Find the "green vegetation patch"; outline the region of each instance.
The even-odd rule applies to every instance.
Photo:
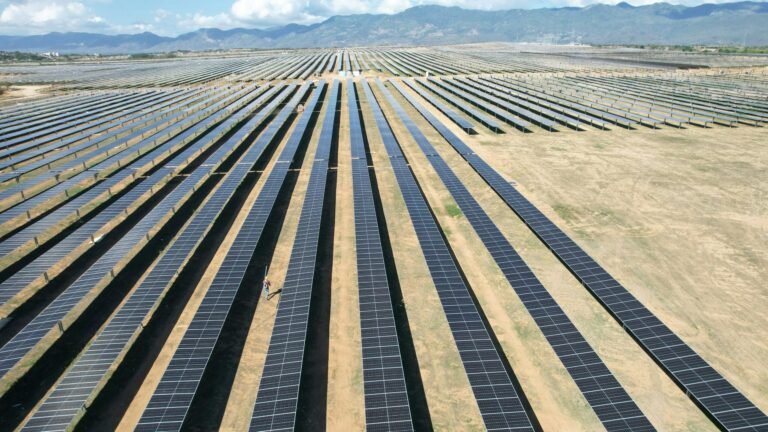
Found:
[[[449,204],[445,207],[449,216],[454,217],[454,218],[462,216],[462,212],[460,208],[455,204]]]

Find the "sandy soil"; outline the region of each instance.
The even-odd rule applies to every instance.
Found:
[[[364,429],[365,422],[359,306],[357,283],[355,240],[349,132],[349,108],[346,103],[348,86],[342,84],[339,141],[338,149],[337,194],[335,221],[331,308],[330,312],[327,417],[327,430],[355,431]]]
[[[16,85],[8,87],[0,96],[0,106],[4,105],[7,103],[15,103],[15,102],[33,98],[48,96],[47,92],[53,89],[53,85]]]

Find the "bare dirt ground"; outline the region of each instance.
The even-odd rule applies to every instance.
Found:
[[[46,92],[54,88],[52,85],[14,85],[7,88],[6,91],[0,94],[0,106],[25,100],[49,95]]]
[[[762,409],[768,404],[767,372],[761,361],[768,354],[765,311],[768,298],[760,289],[768,267],[768,252],[764,246],[768,217],[764,198],[768,184],[768,159],[764,150],[765,130],[752,127],[675,130],[600,131],[493,135],[484,133],[470,138],[451,124],[452,129],[498,170],[520,184],[520,189],[669,325]],[[670,430],[706,430],[714,427],[703,415],[615,323],[502,202],[449,146],[433,133],[429,137],[494,220],[655,425]],[[496,295],[490,303],[484,291],[499,284],[495,264],[477,251],[483,248],[462,216],[449,207],[454,205],[425,160],[414,144],[408,154],[461,262],[464,249],[473,252],[463,267],[471,281],[476,269],[482,269],[487,282],[473,285],[545,429],[561,429],[570,411],[585,420],[585,416],[568,405],[581,405],[580,396],[557,399],[566,386],[540,385],[529,365],[522,364],[515,350],[506,350],[505,335],[510,329],[508,324],[498,326],[497,305],[509,300]],[[542,338],[527,314],[508,310],[518,339],[527,339],[523,350],[550,379],[561,365]],[[455,230],[469,237],[456,242]],[[587,430],[591,423],[577,422]]]
[[[351,167],[350,160],[351,156],[349,130],[349,108],[346,103],[341,103],[337,179],[337,195],[335,221],[331,308],[330,314],[327,415],[327,430],[355,431],[364,429],[365,421],[362,370],[362,359],[357,278]],[[348,86],[342,85],[341,101],[347,101]]]

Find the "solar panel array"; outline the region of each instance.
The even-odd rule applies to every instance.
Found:
[[[40,278],[50,279],[49,270],[84,244],[92,245],[94,240],[105,227],[116,220],[130,213],[129,209],[135,207],[140,198],[149,192],[153,192],[171,178],[178,171],[178,167],[185,165],[194,155],[214,143],[263,102],[267,87],[263,87],[242,100],[246,103],[250,98],[259,96],[246,107],[206,133],[202,140],[180,153],[146,179],[140,180],[138,184],[73,232],[69,234],[50,249],[17,271],[0,285],[0,302],[6,301]],[[233,108],[239,107],[240,103],[236,103]],[[272,95],[273,89],[267,95]]]
[[[304,354],[306,343],[314,276],[325,194],[328,160],[331,148],[339,88],[336,80],[332,86],[308,185],[305,196],[282,290],[250,424],[250,431],[277,430],[293,430],[296,418]],[[296,126],[299,130],[305,130],[325,84],[321,83],[313,94]],[[290,146],[296,147],[303,138],[301,134],[292,134]],[[286,154],[284,162],[291,162]]]
[[[123,125],[146,118],[150,113],[177,103],[200,91],[184,90],[178,90],[160,93],[127,110],[121,110],[109,116],[97,127],[89,123],[54,134],[46,135],[42,138],[25,141],[23,145],[18,145],[4,151],[0,152],[0,169],[13,168],[20,163],[55,151],[63,148],[67,151],[54,153],[52,160],[60,159],[89,146],[81,144],[74,145],[85,138],[101,133],[110,131]],[[11,172],[0,175],[0,182],[7,181],[43,165],[26,165],[22,168],[15,169]]]
[[[91,190],[98,190],[99,194],[129,178],[135,178],[138,170],[153,160],[170,152],[188,143],[213,124],[222,119],[229,113],[228,105],[246,94],[250,91],[226,92],[224,99],[217,95],[189,109],[194,113],[181,121],[144,139],[140,143],[117,152],[90,168],[4,211],[0,215],[0,223],[5,223],[20,217],[27,217],[39,207],[63,196],[68,196],[70,191],[87,181],[100,177],[102,171],[107,172],[116,166],[123,166],[117,172],[110,174],[109,178],[72,199],[52,213],[59,215],[65,211],[72,213],[87,203],[86,198],[94,199]],[[127,158],[135,158],[131,163],[124,165],[119,162]],[[202,107],[215,101],[215,103],[206,108]],[[47,215],[48,221],[53,216]],[[144,163],[139,165],[139,160]]]
[[[409,431],[413,429],[405,378],[385,264],[369,169],[355,86],[350,79],[347,86],[349,112],[356,256],[362,347],[363,378],[365,403],[366,429],[372,431]]]
[[[12,126],[4,128],[0,135],[0,148],[4,149],[32,139],[62,130],[71,126],[92,121],[115,109],[132,106],[143,101],[154,93],[144,93],[132,94],[128,93],[104,98],[96,104],[89,106],[81,106],[69,112],[63,112],[54,116],[27,123],[16,123]]]
[[[107,373],[114,365],[121,353],[125,352],[143,322],[184,267],[189,259],[255,163],[262,157],[266,145],[256,145],[248,148],[238,164],[233,167],[218,187],[192,217],[144,279],[118,310],[113,317],[45,399],[41,406],[22,429],[28,431],[67,430],[89,398],[94,397],[94,392]],[[202,164],[201,169],[214,171],[223,160],[245,142],[259,124],[263,123],[269,114],[291,93],[291,89],[284,89],[282,85],[278,85],[259,97],[253,104],[258,106],[279,92],[276,98],[251,118]],[[253,107],[246,109],[232,120],[237,121],[252,113]]]
[[[417,79],[416,81],[424,87],[428,89],[456,107],[494,132],[498,133],[502,131],[498,123],[493,119],[473,108],[470,105],[463,102],[451,94],[434,85],[429,81],[425,79]]]
[[[259,241],[290,167],[296,148],[286,146],[265,182],[256,200],[250,208],[246,217],[197,310],[138,423],[136,431],[169,431],[181,428],[214,347]],[[257,145],[264,145],[273,141],[308,90],[309,84],[305,83],[259,137]],[[304,133],[296,129],[293,133]]]
[[[381,82],[377,81],[379,86],[403,123],[419,146],[491,255],[527,309],[592,408],[608,431],[648,431],[655,430],[652,425],[545,288],[460,180]],[[444,125],[415,100],[398,83],[390,81],[417,110],[432,124]]]
[[[137,247],[149,239],[159,230],[160,226],[175,209],[189,198],[196,187],[212,173],[211,166],[202,166],[194,171],[136,224],[114,245],[94,263],[74,282],[62,292],[26,326],[0,349],[0,376],[4,376],[12,368],[60,323],[74,309],[83,302],[90,302],[93,298],[88,296],[92,291],[104,287],[137,251]]]
[[[67,250],[66,245],[78,245],[93,236],[96,232],[85,232],[85,225],[92,229],[97,222],[107,223],[103,219],[111,219],[132,204],[124,200],[119,200],[107,209],[103,217],[97,216],[68,237],[69,241],[63,245],[52,248],[28,265],[29,269],[18,272],[0,285],[0,304],[4,304],[34,281],[44,276],[48,279],[50,270],[64,257],[73,251]],[[61,219],[65,217],[74,210],[77,214],[78,206],[108,191],[115,182],[132,175],[131,166],[140,166],[157,157],[154,152],[131,165],[121,174],[113,175],[109,180],[97,185],[87,192],[79,196],[8,239],[3,244],[15,242],[19,237],[38,233],[61,223]],[[235,124],[224,122],[225,127],[214,129],[212,133],[206,134],[206,139],[200,140],[178,154],[151,176],[140,183],[137,189],[131,191],[130,196],[141,193],[142,189],[151,190],[167,177],[176,173],[179,166],[188,162],[226,133]],[[251,89],[235,94],[242,98],[237,102],[232,104],[216,117],[225,116],[229,111],[239,108],[261,92],[254,93]],[[208,132],[208,126],[212,126],[214,118],[200,126],[201,130],[192,132],[195,137]],[[161,148],[156,150],[162,153],[169,150]]]
[[[743,394],[467,145],[457,127],[470,134],[500,133],[509,124],[522,131],[761,127],[768,123],[768,77],[757,68],[691,71],[636,67],[640,60],[598,60],[594,52],[519,53],[502,47],[273,50],[154,61],[7,67],[12,82],[59,81],[61,73],[81,75],[38,99],[0,104],[0,430],[58,431],[115,428],[131,395],[145,394],[139,424],[131,414],[119,426],[147,430],[199,429],[196,419],[223,427],[250,421],[250,430],[302,430],[305,409],[328,414],[328,428],[337,430],[336,415],[366,431],[410,431],[479,416],[488,430],[531,430],[540,428],[494,331],[508,330],[489,323],[404,152],[421,152],[552,348],[544,365],[568,373],[582,395],[562,414],[578,422],[599,422],[610,431],[653,430],[653,425],[440,153],[442,142],[431,141],[424,118],[455,149],[698,408],[677,418],[652,417],[660,428],[684,423],[706,426],[699,409],[721,430],[768,432],[760,384],[744,385]],[[213,353],[231,337],[224,333],[230,325],[247,330],[228,315],[243,288],[260,285],[261,248],[273,220],[283,213],[294,171],[311,169],[252,412],[221,401],[207,409],[209,385],[238,399],[243,393],[216,380],[219,357]],[[344,358],[328,357],[329,385],[340,367],[343,381],[316,389],[314,335],[330,323],[330,340],[354,326],[342,303],[330,316],[321,312],[316,323],[312,300],[325,303],[329,294],[314,286],[330,190],[332,150],[335,132],[346,146],[345,121],[349,120],[354,226],[343,226],[340,251],[344,256],[354,231],[362,369],[345,369]],[[420,326],[408,328],[408,318],[396,315],[400,307],[409,306],[408,315],[436,312],[402,302],[385,252],[401,240],[383,218],[367,138],[379,133],[454,342],[413,352],[413,343],[434,343]],[[441,372],[456,374],[470,388],[478,407],[447,413],[433,402],[457,402],[435,379]],[[186,323],[162,315],[175,296],[195,292],[204,298],[188,305],[183,300],[174,309],[193,319],[179,341],[155,340],[155,323],[166,329]],[[172,357],[158,384],[143,368],[131,371],[135,360],[149,367],[154,352],[136,352],[141,343],[171,344],[165,348]],[[319,77],[335,71],[376,70],[413,79],[347,80],[347,97],[342,98],[342,83]],[[761,379],[759,342],[741,361]],[[320,136],[314,158],[295,162],[309,138]],[[634,395],[647,402],[658,390],[625,382]],[[433,369],[433,354],[455,358],[448,370]],[[208,269],[214,280],[197,278],[217,252],[225,260]],[[564,409],[558,401],[533,401],[537,411]],[[229,235],[235,240],[229,249],[205,251]],[[241,229],[226,230],[238,213],[246,217]],[[528,360],[547,347],[523,347]],[[365,403],[340,413],[339,402]],[[339,104],[350,109],[348,119],[340,119]],[[245,206],[256,181],[256,202]],[[267,177],[253,171],[268,163]],[[253,368],[243,356],[238,367]],[[524,72],[506,76],[476,74]],[[188,412],[199,405],[210,412]],[[321,116],[321,99],[330,105]],[[467,379],[456,368],[460,359]]]
[[[165,108],[148,118],[130,123],[110,132],[104,131],[88,131],[62,141],[64,143],[76,143],[89,138],[80,144],[73,145],[65,152],[60,151],[33,163],[27,164],[22,168],[0,176],[0,181],[17,179],[17,183],[10,185],[0,192],[0,201],[16,197],[24,200],[36,194],[38,189],[44,188],[46,183],[53,182],[57,184],[82,171],[97,165],[103,161],[98,157],[107,157],[128,147],[136,149],[135,144],[141,144],[142,138],[171,125],[186,114],[182,111],[197,109],[195,104],[211,97],[211,92],[198,91],[188,97],[172,101],[173,106]],[[76,152],[82,149],[90,150],[83,155],[56,165],[53,169],[21,179],[18,177],[27,172],[56,163],[58,159],[66,157],[69,152]],[[17,159],[7,162],[13,164],[31,153],[24,152]],[[92,151],[89,147],[96,147]],[[43,152],[45,148],[38,150]]]
[[[447,245],[426,201],[370,88],[367,82],[363,81],[363,87],[372,110],[399,187],[404,199],[435,286],[483,419],[488,430],[535,430],[510,376],[490,335],[490,330],[483,321]]]
[[[454,111],[431,95],[414,84],[413,80],[402,80],[406,84],[446,116],[464,131],[468,133],[474,133],[475,131],[472,123],[466,120]]]
[[[91,179],[102,171],[106,171],[114,166],[117,162],[126,157],[141,154],[143,160],[149,161],[153,159],[146,159],[148,155],[152,155],[156,158],[169,151],[172,147],[186,144],[207,128],[204,124],[212,124],[223,119],[229,112],[227,108],[229,104],[243,96],[247,91],[235,91],[227,90],[222,92],[224,96],[219,95],[189,108],[190,115],[172,126],[155,133],[143,139],[139,147],[130,147],[114,154],[83,172],[65,181],[14,206],[0,214],[0,223],[5,223],[14,218],[21,216],[29,216],[29,212],[52,199],[67,194],[68,191],[86,180]],[[117,172],[121,174],[135,175],[128,166]],[[114,182],[118,175],[112,174],[108,180]],[[101,184],[109,183],[106,181]]]
[[[454,94],[463,100],[470,103],[495,117],[503,120],[509,124],[522,131],[526,132],[530,131],[530,124],[526,121],[517,116],[513,115],[508,111],[486,101],[457,87],[450,85],[448,81],[442,80],[425,80],[424,82],[437,84],[441,89]],[[541,126],[546,127],[550,130],[554,130],[551,124]],[[457,101],[458,105],[464,102]]]
[[[523,221],[638,343],[710,418],[720,427],[727,430],[759,430],[768,428],[768,417],[713,368],[689,346],[676,335],[635,297],[515,188],[466,145],[456,140],[448,141],[457,150]]]

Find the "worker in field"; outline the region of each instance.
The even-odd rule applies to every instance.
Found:
[[[263,281],[263,291],[265,296],[268,301],[269,299],[269,290],[271,286],[271,282],[265,277]]]

